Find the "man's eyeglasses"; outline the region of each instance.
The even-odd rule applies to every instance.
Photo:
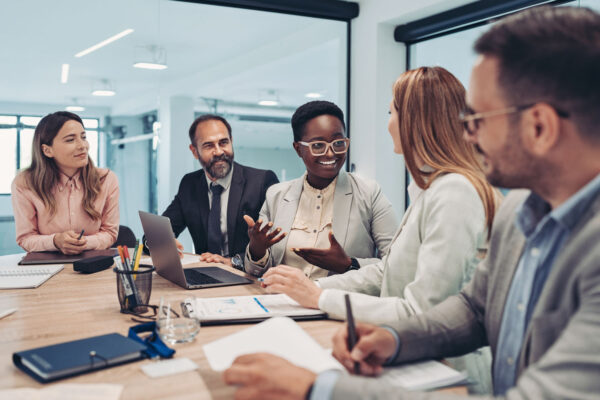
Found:
[[[123,313],[132,315],[131,319],[136,322],[141,323],[152,321],[156,320],[158,312],[159,306],[147,304],[142,304],[135,307],[135,309],[125,309],[120,311]],[[163,307],[163,310],[167,310],[174,318],[179,318],[179,314],[174,310],[170,308]],[[182,307],[183,309],[183,302]]]
[[[485,112],[475,113],[472,109],[468,108],[459,114],[459,118],[463,125],[466,132],[470,135],[474,135],[479,128],[480,121],[486,118],[497,116],[521,112],[533,107],[536,103],[508,107],[503,109],[493,110]],[[569,113],[558,109],[554,108],[558,115],[562,118],[569,118]]]
[[[298,143],[305,146],[309,147],[310,151],[313,156],[318,156],[326,154],[329,148],[331,148],[334,154],[343,154],[347,152],[349,145],[350,139],[346,138],[341,139],[337,139],[331,142],[321,141],[315,141],[309,142],[299,141]]]

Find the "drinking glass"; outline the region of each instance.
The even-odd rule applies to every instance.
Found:
[[[200,328],[200,321],[190,315],[185,308],[185,303],[179,302],[174,302],[166,300],[161,297],[157,318],[157,328],[158,334],[163,341],[171,344],[191,342],[199,332]]]

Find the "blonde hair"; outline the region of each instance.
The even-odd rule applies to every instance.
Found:
[[[457,173],[466,177],[474,186],[483,203],[489,236],[495,212],[501,195],[487,181],[473,145],[462,138],[463,129],[458,115],[465,107],[465,89],[458,79],[442,67],[423,67],[404,72],[393,85],[393,105],[399,116],[399,124],[400,140],[404,155],[406,165],[416,184],[423,189],[427,189],[438,176],[445,173]],[[420,160],[433,169],[429,171],[422,171],[417,165],[416,160]]]
[[[75,120],[83,125],[81,118],[75,114],[64,111],[60,111],[45,116],[38,124],[34,133],[32,148],[32,161],[30,166],[22,172],[26,184],[42,201],[49,211],[50,215],[55,215],[57,208],[56,200],[53,195],[53,190],[60,181],[60,171],[54,160],[44,155],[42,149],[43,144],[51,146],[54,139],[65,123],[70,120]],[[101,214],[94,207],[94,203],[100,193],[102,182],[108,173],[101,177],[98,170],[94,165],[92,161],[88,156],[88,164],[81,168],[81,180],[84,193],[82,204],[84,211],[94,220],[101,219]]]

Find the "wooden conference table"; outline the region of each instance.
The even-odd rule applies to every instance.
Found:
[[[18,308],[15,313],[0,320],[0,389],[43,386],[13,365],[11,356],[14,352],[92,336],[116,332],[126,336],[130,326],[137,324],[129,316],[119,312],[115,275],[111,268],[88,276],[75,272],[68,263],[62,271],[36,289],[0,290],[0,310]],[[241,325],[203,326],[193,343],[175,345],[176,352],[175,357],[186,357],[198,364],[200,369],[163,378],[151,379],[140,370],[141,364],[154,362],[148,359],[102,370],[58,381],[64,383],[115,383],[124,385],[121,400],[140,399],[233,399],[234,388],[224,384],[220,374],[210,368],[201,346],[249,326]],[[194,290],[185,290],[154,273],[150,304],[158,304],[161,296],[172,301],[181,301],[189,296],[210,297],[263,294],[264,290],[257,284],[224,287]],[[324,347],[331,348],[331,338],[341,323],[329,320],[299,322],[301,326]],[[448,389],[456,393],[466,393],[465,388]],[[232,268],[223,266],[230,271],[252,278]],[[202,266],[203,262],[186,266]]]

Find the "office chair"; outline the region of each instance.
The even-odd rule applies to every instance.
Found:
[[[115,242],[112,247],[115,247],[119,245],[124,245],[130,248],[135,248],[136,242],[136,237],[132,230],[127,226],[123,225],[119,225],[119,229],[117,238]]]

